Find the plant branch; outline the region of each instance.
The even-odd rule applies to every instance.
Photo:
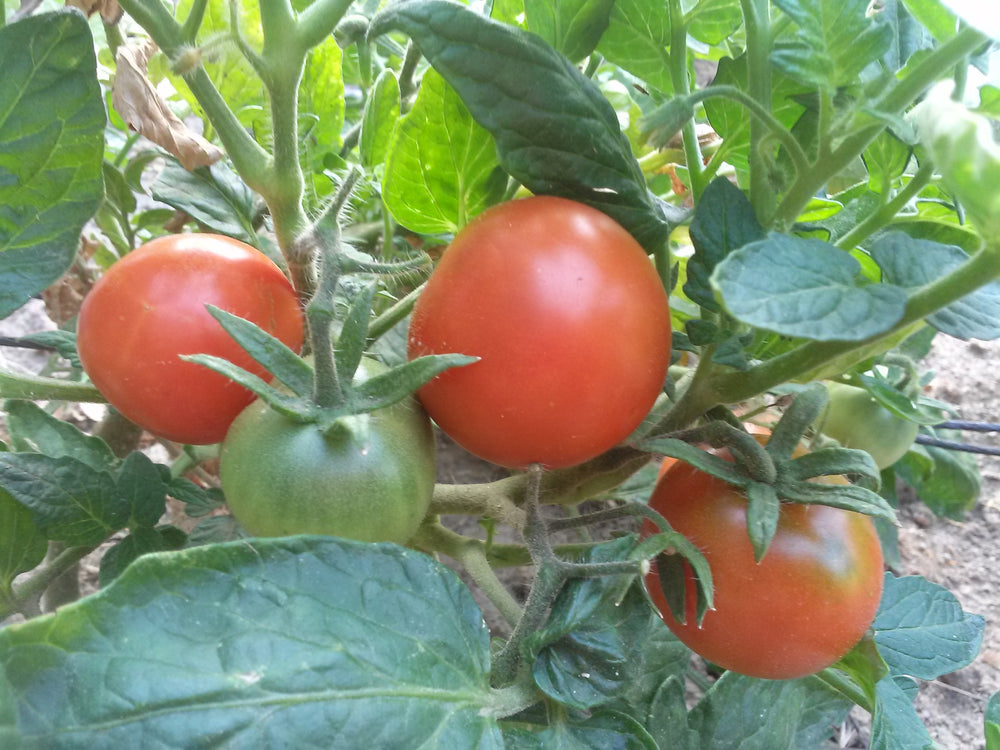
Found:
[[[680,0],[668,0],[667,5],[670,29],[669,69],[675,95],[679,97],[687,97],[691,92],[687,61],[687,26],[684,20]],[[685,153],[685,158],[693,200],[697,203],[704,189],[703,178],[703,165],[694,120],[689,118],[682,127],[682,140]]]
[[[934,170],[930,163],[924,163],[905,186],[897,192],[895,196],[840,238],[834,245],[846,250],[852,249],[890,222],[932,179]]]
[[[702,380],[711,380],[713,390],[727,403],[744,400],[757,395],[781,383],[788,382],[829,362],[844,354],[892,335],[979,288],[1000,276],[1000,247],[987,246],[968,259],[965,263],[943,276],[911,293],[901,319],[892,329],[863,341],[808,342],[795,349],[744,372],[725,372],[715,374]]]
[[[808,203],[831,177],[845,169],[886,127],[885,122],[863,112],[859,117],[860,125],[841,142],[833,152],[813,169],[797,176],[791,187],[782,200],[774,217],[773,227],[781,230],[791,226]],[[987,37],[970,27],[966,27],[921,59],[907,75],[896,83],[869,109],[891,115],[897,114],[911,104],[941,77],[941,71],[952,70],[954,65],[985,42]]]
[[[316,46],[323,42],[333,31],[351,5],[352,0],[316,0],[300,14],[297,29],[298,44],[303,48],[308,49]]]
[[[765,108],[770,108],[772,101],[770,55],[771,46],[769,8],[768,0],[741,0],[746,37],[748,86],[748,96]],[[749,159],[750,175],[749,194],[757,219],[767,227],[773,210],[773,194],[768,183],[767,166],[762,160],[760,147],[765,135],[765,127],[761,120],[753,117],[750,122],[750,142]]]
[[[234,167],[249,187],[263,195],[267,185],[270,156],[250,135],[229,107],[203,68],[199,65],[184,76],[185,81],[204,111],[223,144]],[[140,0],[120,0],[120,5],[147,32],[172,62],[187,44],[183,30],[171,16],[167,6],[160,2],[144,2]]]
[[[514,626],[520,618],[522,613],[521,607],[499,579],[490,564],[485,543],[481,540],[463,536],[445,528],[435,521],[422,526],[413,540],[417,546],[429,548],[447,555],[460,563],[483,593],[497,608],[508,624]]]
[[[0,370],[0,398],[9,398],[33,400],[60,400],[82,402],[103,403],[107,401],[92,384],[27,374],[21,374]]]
[[[40,596],[48,588],[51,583],[86,556],[97,549],[97,545],[66,547],[50,559],[46,558],[43,562],[30,573],[13,584],[11,590],[13,598],[13,604],[17,611],[22,611],[32,599]]]

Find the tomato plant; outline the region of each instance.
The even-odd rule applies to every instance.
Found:
[[[409,399],[370,413],[342,417],[324,432],[317,424],[294,422],[258,399],[235,419],[222,446],[220,476],[230,510],[250,534],[261,536],[284,536],[303,533],[326,534],[364,541],[391,541],[403,544],[413,535],[428,509],[435,478],[435,454],[430,422],[416,401]],[[385,368],[372,360],[362,361],[360,376],[362,380]]]
[[[108,401],[130,420],[161,437],[194,445],[220,442],[235,417],[255,398],[250,391],[219,374],[181,359],[180,355],[204,353],[225,358],[261,376],[265,373],[207,311],[206,305],[212,305],[256,323],[295,350],[301,348],[303,337],[303,316],[293,288],[279,268],[261,252],[233,238],[204,234],[180,234],[157,238],[113,264],[88,294],[79,313],[77,344],[84,370]]]
[[[896,463],[912,446],[920,427],[915,423],[893,414],[863,389],[840,383],[829,383],[830,402],[820,424],[821,431],[846,447],[863,450],[869,453],[879,468],[884,469]]]
[[[662,514],[674,529],[688,537],[705,555],[713,574],[715,608],[706,613],[700,625],[696,622],[694,584],[688,578],[685,623],[674,618],[667,605],[655,566],[646,578],[647,589],[668,626],[686,645],[712,663],[746,675],[770,679],[799,678],[824,669],[840,659],[862,638],[875,616],[882,592],[883,561],[880,543],[870,518],[858,513],[822,505],[782,503],[775,536],[759,564],[747,534],[747,498],[741,491],[680,461],[660,477],[648,504]]]
[[[553,469],[580,463],[614,447],[636,428],[662,389],[669,361],[671,332],[667,298],[653,265],[636,241],[607,215],[577,202],[547,196],[510,201],[482,213],[454,237],[414,308],[407,347],[411,357],[431,353],[458,352],[479,357],[478,363],[443,373],[420,390],[420,400],[442,430],[476,455],[504,466],[521,467],[537,462]]]
[[[987,5],[936,0],[611,0],[573,1],[122,0],[90,4],[103,23],[49,1],[0,5],[0,100],[0,318],[43,303],[53,325],[1,338],[43,360],[27,375],[0,361],[4,438],[0,468],[0,746],[326,746],[377,747],[760,747],[801,750],[847,743],[852,709],[868,712],[874,745],[924,748],[935,742],[912,704],[918,685],[970,664],[993,635],[946,590],[917,576],[886,575],[871,637],[813,677],[776,682],[735,672],[784,677],[823,668],[866,629],[879,593],[871,517],[888,540],[897,514],[873,460],[836,444],[793,455],[822,415],[825,382],[863,380],[881,400],[897,372],[916,384],[933,336],[1000,339],[1000,150],[995,141],[999,79],[981,83],[1000,31]],[[249,282],[228,255],[224,274],[202,269],[168,286],[185,263],[155,264],[144,282],[111,283],[154,246],[205,241],[218,234],[272,250],[278,269],[263,261]],[[897,474],[964,513],[980,487],[975,467],[929,444],[896,465]],[[706,672],[650,604],[644,572],[656,560],[664,605],[692,608],[682,638],[716,637],[745,661],[692,644],[732,670]],[[416,392],[443,431],[500,467],[448,449],[435,458]],[[110,401],[155,433],[150,441],[111,408],[92,426],[77,404]],[[773,431],[763,446],[737,424],[764,412]],[[938,407],[925,399],[907,412],[934,431]],[[104,272],[76,331],[78,293]],[[648,506],[657,456],[675,459]],[[176,446],[171,440],[219,440],[235,416],[223,447]],[[99,567],[96,595],[80,592],[94,561]],[[102,362],[131,379],[99,383]],[[789,561],[789,538],[812,559]],[[697,505],[683,489],[711,489]]]

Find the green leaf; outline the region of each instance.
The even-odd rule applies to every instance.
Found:
[[[605,58],[661,92],[669,94],[673,91],[669,62],[670,27],[665,5],[661,0],[616,0],[610,15],[608,28],[600,40],[597,49]]]
[[[969,665],[978,654],[983,635],[984,621],[983,616],[965,613],[955,596],[950,591],[919,576],[896,577],[886,573],[882,599],[873,626],[878,649],[894,675],[909,675],[922,679],[931,680]]]
[[[82,462],[96,471],[109,471],[118,465],[118,461],[107,444],[99,437],[86,434],[70,423],[56,418],[33,402],[18,400],[8,400],[5,404],[7,424],[14,450],[44,453],[53,458],[67,456]]]
[[[302,134],[312,170],[317,173],[324,172],[324,158],[331,154],[339,154],[342,142],[341,134],[345,116],[344,83],[342,73],[342,52],[333,35],[329,35],[322,43],[311,49],[308,55],[299,88],[299,108]],[[308,119],[304,118],[305,113],[309,115]]]
[[[659,744],[659,748],[671,748],[671,750],[701,750],[701,744],[698,735],[688,725],[688,714],[686,702],[686,687],[682,676],[672,676],[663,682],[656,694],[650,708],[646,713],[646,725],[650,733]],[[686,661],[690,655],[685,646]]]
[[[860,284],[858,278],[861,268],[857,260],[847,253],[820,240],[773,234],[766,239],[751,243],[728,255],[715,269],[710,281],[729,313],[742,322],[780,334],[822,341],[859,341],[887,331],[899,321],[903,314],[907,298],[904,289],[886,284]]]
[[[616,113],[597,85],[561,55],[536,36],[493,21],[448,0],[417,0],[391,6],[372,21],[371,35],[395,29],[407,32],[430,62],[462,98],[475,120],[493,134],[502,168],[534,193],[558,195],[580,201],[602,210],[624,226],[648,251],[659,247],[685,212],[666,205],[647,189],[643,173],[633,157],[628,139],[621,131]]]
[[[705,696],[691,711],[688,722],[700,737],[699,750],[773,750],[777,748],[818,748],[828,738],[830,727],[841,724],[853,704],[818,681],[807,678],[798,680],[768,680],[752,678],[727,671],[708,691]]]
[[[456,232],[478,213],[502,199],[508,179],[499,168],[493,139],[488,131],[475,122],[460,98],[442,77],[432,70],[425,73],[415,105],[398,124],[394,132],[386,159],[383,195],[387,207],[397,221],[412,231],[429,234]]]
[[[97,545],[127,523],[130,512],[128,501],[118,496],[114,481],[107,472],[98,471],[78,460],[68,457],[55,458],[41,454],[0,453],[0,485],[16,499],[31,510],[36,527],[50,539],[65,542],[72,546]]]
[[[64,359],[74,368],[82,368],[77,351],[75,333],[59,329],[33,332],[20,338],[24,341],[34,343],[44,347],[54,349],[60,357]]]
[[[648,633],[659,619],[649,605],[641,586],[631,574],[574,579],[561,589],[544,627],[527,637],[525,644],[534,658],[532,673],[539,688],[550,697],[573,708],[585,710],[607,703],[624,693],[644,672],[643,651]],[[626,536],[610,542],[600,544],[573,558],[573,562],[592,563],[624,560],[635,545],[635,536]]]
[[[743,105],[724,97],[712,97],[704,102],[705,111],[711,125],[722,138],[727,162],[732,163],[739,173],[745,174],[749,168],[750,132],[751,118]],[[806,87],[777,71],[773,71],[771,85],[771,112],[778,121],[790,130],[800,118],[806,109],[798,100],[800,95],[806,93]],[[716,75],[713,80],[712,86],[731,85],[745,91],[749,90],[746,54],[734,59],[726,56],[720,60]],[[776,145],[772,153],[778,153]]]
[[[684,19],[691,37],[709,45],[720,45],[742,25],[743,17],[740,0],[699,0],[685,15]]]
[[[960,521],[964,520],[966,513],[974,508],[983,486],[975,456],[967,453],[929,445],[918,445],[912,447],[895,467],[898,474],[905,482],[916,490],[920,498],[936,515]],[[960,439],[960,433],[924,429],[924,433],[939,439]]]
[[[103,97],[97,80],[94,41],[85,18],[74,10],[38,14],[0,28],[0,59],[5,61],[0,83],[0,257],[0,318],[8,315],[59,278],[75,258],[83,225],[93,216],[103,195],[102,172],[104,126],[106,122]]]
[[[669,629],[660,617],[655,617],[644,639],[642,653],[643,667],[627,686],[624,694],[607,706],[640,718],[654,736],[666,736],[657,733],[654,722],[671,706],[674,696],[674,685],[681,685],[681,698],[679,705],[684,717],[683,723],[686,727],[686,712],[683,689],[683,677],[689,665],[691,652]]]
[[[553,47],[572,61],[579,62],[593,52],[602,35],[608,27],[611,10],[615,4],[615,0],[524,0],[528,29],[540,36]]]
[[[392,71],[386,68],[377,78],[364,108],[359,139],[359,151],[362,163],[366,168],[371,169],[385,161],[388,153],[393,131],[400,114],[400,93],[398,81]]]
[[[34,569],[46,555],[48,541],[46,536],[35,527],[30,510],[5,491],[0,490],[0,600],[5,589],[9,589],[11,583],[18,574]]]
[[[133,562],[144,554],[179,549],[183,547],[187,539],[186,535],[178,528],[169,526],[162,529],[140,526],[108,549],[101,558],[99,573],[99,586],[104,589]]]
[[[183,477],[178,477],[171,480],[167,489],[167,494],[171,497],[185,503],[184,513],[191,518],[200,518],[210,514],[224,505],[224,497],[220,489],[216,487],[207,488],[198,485]]]
[[[876,683],[876,701],[872,719],[872,734],[868,750],[931,750],[935,745],[930,736],[926,727],[913,706],[918,687],[913,680],[905,676],[887,676]]]
[[[212,305],[206,305],[209,312],[232,338],[272,375],[287,386],[295,395],[304,396],[311,395],[313,386],[313,370],[310,364],[285,344],[253,323]]]
[[[953,36],[957,30],[957,17],[939,0],[902,0],[909,12],[939,41],[944,41]]]
[[[882,270],[888,282],[909,289],[915,289],[932,282],[962,265],[969,257],[965,251],[958,247],[920,239],[915,239],[901,232],[891,232],[880,237],[871,247],[870,253]],[[959,300],[950,304],[927,317],[927,322],[942,332],[962,340],[975,339],[991,340],[1000,338],[1000,281],[993,281]]]
[[[986,750],[1000,750],[1000,692],[996,692],[990,698],[987,704],[985,715]]]
[[[374,283],[364,283],[352,301],[345,317],[336,343],[334,364],[340,385],[343,390],[352,383],[368,343],[367,331],[372,312],[372,306],[376,290]]]
[[[230,236],[252,245],[257,245],[257,237],[253,225],[257,207],[254,193],[227,167],[221,163],[188,171],[173,157],[164,156],[161,171],[150,188],[150,192],[153,198],[188,214],[210,231]]]
[[[130,507],[129,525],[150,528],[157,524],[165,512],[166,485],[156,464],[144,454],[134,450],[123,462],[117,481],[117,494]]]
[[[601,711],[584,718],[565,714],[539,718],[538,723],[532,726],[524,722],[503,722],[503,747],[507,750],[591,750],[595,748],[620,748],[624,750],[657,750],[658,746],[638,721],[627,715],[615,712]]]
[[[241,542],[142,556],[105,590],[49,615],[0,630],[0,736],[15,737],[26,746],[196,746],[209,735],[231,747],[327,747],[346,736],[355,747],[503,748],[500,730],[490,711],[496,700],[489,686],[489,640],[482,614],[468,590],[451,571],[421,553],[387,544],[371,545],[325,537],[294,537]]]
[[[764,239],[765,232],[757,220],[751,204],[742,191],[725,178],[716,178],[706,188],[696,210],[690,228],[690,235],[696,252],[687,262],[687,280],[683,288],[686,295],[692,300],[708,310],[715,311],[719,309],[710,282],[710,278],[716,266],[730,253],[750,243]]]
[[[904,143],[889,131],[885,130],[866,148],[862,155],[869,177],[869,186],[872,191],[881,195],[887,195],[894,186],[897,180],[902,176],[911,156],[912,148]]]
[[[789,36],[778,40],[771,59],[776,68],[799,81],[815,88],[834,93],[836,89],[856,83],[861,72],[867,65],[879,59],[892,44],[893,31],[891,26],[868,14],[868,0],[775,0],[775,4],[799,27]]]

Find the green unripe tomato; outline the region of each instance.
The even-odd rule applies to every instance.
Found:
[[[866,390],[839,383],[826,383],[831,398],[820,428],[824,434],[836,440],[845,447],[863,450],[869,453],[879,469],[885,469],[903,457],[915,440],[919,429],[918,425],[895,415],[881,405]]]
[[[416,400],[408,399],[375,412],[341,418],[326,436],[315,424],[296,423],[273,410],[259,399],[242,412],[233,423],[222,446],[220,476],[230,510],[243,527],[254,536],[283,536],[304,533],[324,534],[364,541],[407,542],[426,515],[435,482],[435,447],[430,421]],[[364,360],[358,376],[365,378],[385,369],[373,360]]]

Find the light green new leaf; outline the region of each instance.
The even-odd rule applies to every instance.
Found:
[[[34,525],[30,510],[16,500],[7,492],[0,490],[0,597],[2,590],[8,588],[15,577],[21,573],[31,570],[41,562],[46,553],[48,540]]]
[[[394,128],[400,113],[400,93],[398,81],[393,71],[386,69],[377,78],[364,108],[359,141],[359,151],[362,163],[365,167],[370,169],[385,162]]]
[[[799,81],[831,93],[838,88],[856,83],[860,72],[870,63],[880,58],[892,43],[893,30],[890,24],[877,21],[868,14],[869,0],[775,0],[775,4],[796,23],[798,28],[787,37],[778,41],[770,58],[777,68]]]
[[[601,38],[597,50],[609,61],[619,66],[643,81],[665,93],[669,93],[674,89],[669,72],[669,52],[670,30],[665,3],[661,0],[617,0],[610,15],[608,29]]]
[[[396,221],[414,232],[430,234],[455,232],[474,216],[501,199],[507,184],[507,176],[500,168],[492,135],[474,121],[460,98],[437,72],[430,70],[425,74],[414,108],[398,123],[387,156],[383,192],[385,203]]]
[[[8,315],[60,277],[75,257],[82,227],[94,215],[102,195],[103,134],[106,121],[103,98],[97,81],[93,39],[87,22],[76,10],[31,16],[0,29],[0,59],[4,64],[0,82],[0,317]]]

